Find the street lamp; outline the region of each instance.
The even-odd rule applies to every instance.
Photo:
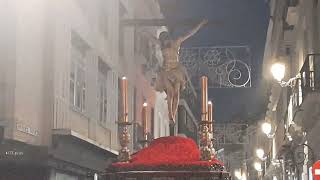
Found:
[[[256,151],[256,154],[259,159],[263,160],[264,158],[264,150],[262,148],[258,148]]]
[[[300,74],[296,75],[297,76],[290,79],[286,82],[287,81],[283,81],[283,79],[285,75],[285,64],[277,62],[278,63],[274,63],[271,67],[271,72],[274,78],[275,79],[277,80],[281,87],[291,87],[291,89],[294,85],[294,82],[298,79],[300,78]]]
[[[279,82],[281,82],[284,77],[285,73],[285,65],[281,63],[276,63],[272,65],[271,68],[271,72],[274,78]]]
[[[264,122],[261,127],[264,134],[265,132],[266,135],[270,135],[271,131],[272,131],[272,127],[271,123],[267,122]]]
[[[265,121],[261,126],[262,132],[267,135],[268,138],[273,138],[273,137],[275,133],[275,128],[276,128],[273,123],[269,120]]]

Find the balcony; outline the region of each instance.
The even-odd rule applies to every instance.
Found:
[[[301,88],[302,97],[303,101],[309,93],[315,92],[319,92],[320,90],[320,54],[308,54],[302,67],[300,71],[301,80],[300,84]]]
[[[293,95],[295,103],[296,111],[294,114],[293,121],[304,129],[305,131],[312,130],[315,125],[315,123],[319,120],[320,114],[317,109],[320,109],[320,54],[308,54],[302,67],[300,71],[300,78],[297,82],[296,86],[295,86]]]

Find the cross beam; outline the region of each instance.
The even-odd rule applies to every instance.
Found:
[[[181,20],[173,19],[132,19],[124,19],[119,23],[123,26],[192,26],[197,24],[202,21],[198,19],[179,19]],[[222,25],[224,24],[220,21],[209,21],[207,25]]]

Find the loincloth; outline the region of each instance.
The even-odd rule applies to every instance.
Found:
[[[166,90],[168,87],[165,86],[171,85],[169,86],[174,87],[175,84],[179,84],[180,85],[180,89],[184,89],[185,88],[186,78],[186,70],[184,66],[178,63],[178,65],[174,68],[168,69],[164,69],[162,68],[159,73],[155,84],[156,90],[161,92]]]

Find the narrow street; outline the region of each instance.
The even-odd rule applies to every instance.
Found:
[[[191,180],[315,180],[320,179],[320,0],[62,0],[58,1],[42,0],[0,0],[0,180]]]

